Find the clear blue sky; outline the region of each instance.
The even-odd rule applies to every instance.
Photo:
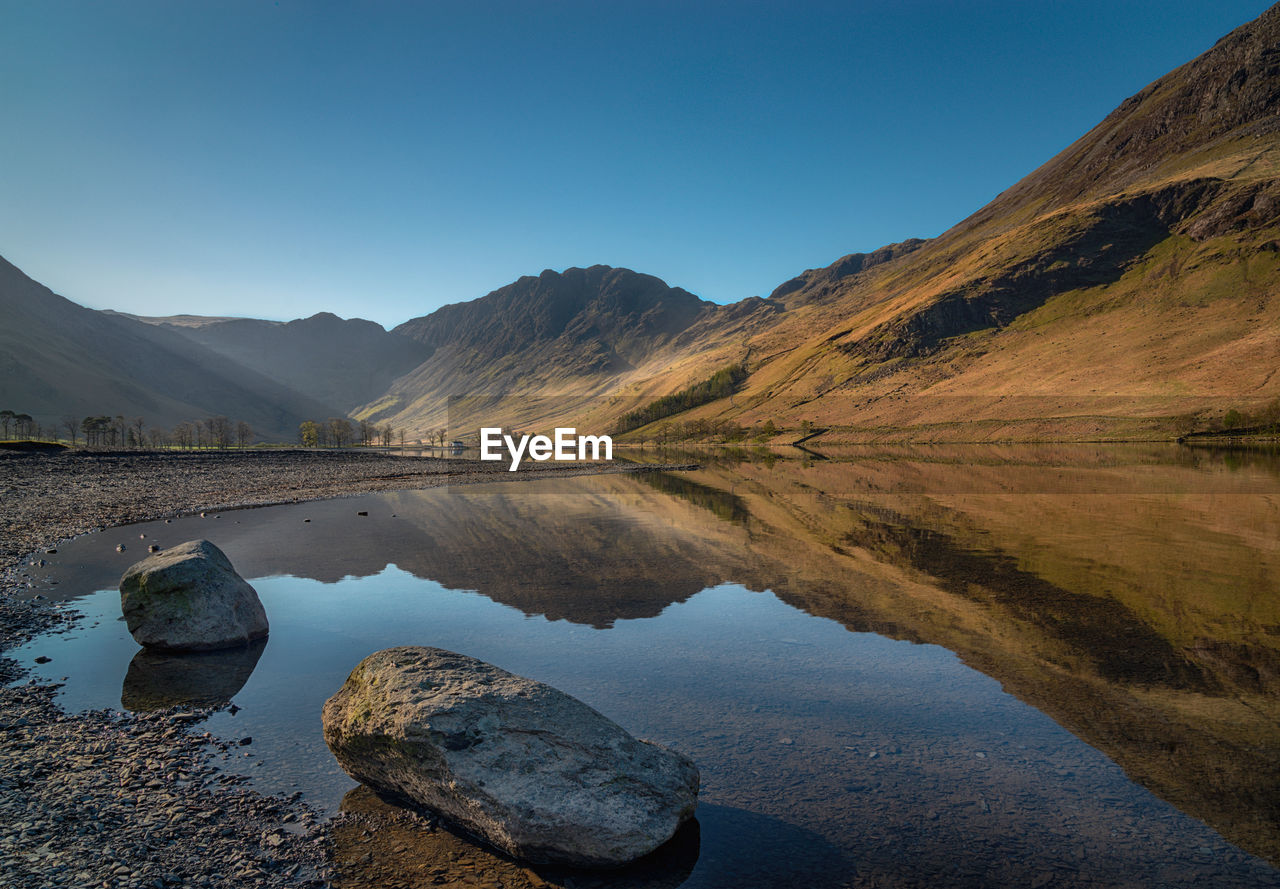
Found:
[[[147,314],[200,313],[288,319],[326,310],[392,325],[449,303],[476,298],[525,274],[602,263],[644,271],[719,303],[763,294],[801,270],[908,237],[937,236],[1085,132],[1121,101],[1267,8],[1260,0],[863,0],[859,2],[628,2],[624,0],[497,2],[260,2],[0,0],[0,256],[82,305]]]

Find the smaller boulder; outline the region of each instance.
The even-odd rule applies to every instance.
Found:
[[[206,539],[186,542],[147,557],[127,570],[120,581],[122,611],[130,632],[138,643],[148,648],[173,651],[206,651],[247,645],[268,635],[267,617],[256,592],[235,570],[223,552]]]

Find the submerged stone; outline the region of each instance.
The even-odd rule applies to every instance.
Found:
[[[120,581],[121,606],[129,631],[138,643],[149,648],[176,651],[203,651],[242,646],[267,636],[269,628],[265,612],[255,590],[239,576],[221,550],[206,539],[186,542],[147,557],[127,570]]]
[[[700,773],[689,758],[633,736],[586,704],[546,684],[515,675],[477,659],[436,648],[400,647],[375,652],[356,666],[341,689],[323,707],[324,738],[343,769],[358,781],[427,807],[515,858],[537,863],[558,863],[581,867],[618,867],[663,846],[695,811]]]

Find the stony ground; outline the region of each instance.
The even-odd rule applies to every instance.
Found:
[[[240,786],[242,779],[217,771],[211,757],[228,745],[203,733],[199,724],[208,711],[170,710],[138,715],[108,711],[67,715],[53,703],[55,688],[28,680],[15,662],[0,655],[0,887],[32,887],[327,886],[334,876],[332,831],[343,829],[343,819],[325,822],[296,799],[269,798]],[[374,491],[512,479],[501,465],[399,457],[369,452],[252,451],[207,454],[71,453],[48,455],[0,452],[0,653],[76,616],[19,597],[18,567],[64,540],[108,526],[242,506],[302,501]],[[516,473],[519,478],[629,469],[620,463],[598,467],[545,467]],[[425,875],[432,885],[446,882],[439,871]]]

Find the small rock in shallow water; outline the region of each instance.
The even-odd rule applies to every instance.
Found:
[[[368,512],[366,511],[358,511],[357,514],[359,516],[368,516]]]
[[[42,655],[35,658],[34,662],[38,664],[45,664],[51,662],[51,658]]]

